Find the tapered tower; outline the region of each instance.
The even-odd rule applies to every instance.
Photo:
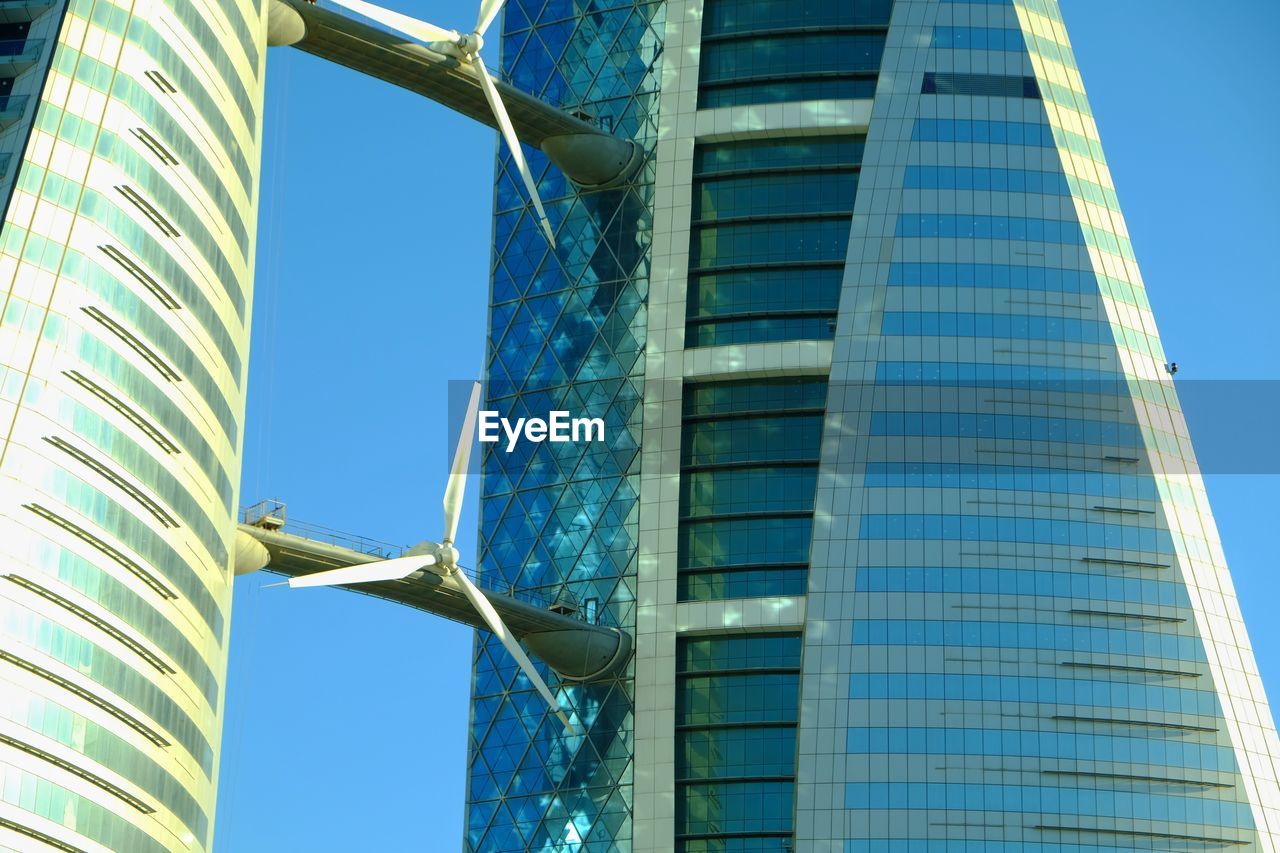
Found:
[[[101,851],[209,850],[211,842],[227,655],[231,572],[245,404],[265,49],[263,4],[247,0],[17,0],[0,4],[0,196],[4,204],[0,243],[0,775],[0,847]]]

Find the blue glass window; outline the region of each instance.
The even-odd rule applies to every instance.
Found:
[[[885,43],[884,33],[793,33],[719,40],[704,39],[701,54],[699,107],[706,108],[803,100],[872,98],[875,92],[876,77]]]
[[[911,435],[950,436],[1065,442],[1082,444],[1143,447],[1142,430],[1135,424],[1070,418],[955,412],[877,412],[872,415],[871,434],[893,436]]]
[[[1003,216],[994,216],[970,214],[901,214],[898,220],[897,235],[904,237],[956,237],[970,239],[988,239],[1029,241],[1084,245],[1084,235],[1076,221]]]
[[[797,378],[690,385],[685,388],[678,560],[680,600],[705,600],[738,597],[804,594],[826,390],[826,380]]]
[[[1026,49],[1020,30],[1002,28],[937,26],[932,33],[931,47],[938,48],[968,50],[986,50],[1022,52]]]
[[[866,514],[861,517],[860,536],[865,539],[922,539],[976,541],[1030,542],[1100,548],[1119,548],[1173,554],[1172,538],[1168,530],[1137,526],[1137,521],[1130,525],[1024,517],[932,514]]]
[[[829,0],[804,0],[797,2],[734,0],[708,0],[704,7],[699,96],[699,107],[704,108],[818,99],[873,98],[877,74],[883,53],[891,0],[862,0],[840,3]]]
[[[849,729],[845,750],[850,753],[943,754],[994,755],[1004,757],[1023,755],[1043,758],[1088,761],[1110,761],[1175,769],[1190,768],[1222,772],[1235,772],[1237,767],[1231,747],[1178,739],[1163,739],[1120,733],[1065,732],[991,728],[880,727]]]
[[[678,601],[690,601],[779,596],[798,596],[806,594],[808,569],[802,566],[788,567],[774,565],[761,567],[737,566],[727,570],[685,569],[678,574],[677,597]]]
[[[695,154],[686,347],[804,339],[833,339],[841,277],[865,136],[836,136],[827,138],[766,140],[698,146]]]
[[[843,261],[846,255],[850,229],[848,215],[816,215],[763,222],[707,225],[693,230],[690,253],[691,265],[695,270],[733,268],[746,266],[803,264],[819,261]]]
[[[799,2],[792,0],[710,0],[704,4],[704,34],[737,34],[793,28],[844,28],[861,26],[883,28],[888,26],[893,0],[806,0]]]
[[[718,415],[788,411],[809,413],[820,412],[825,408],[827,385],[825,378],[796,377],[792,378],[761,380],[747,380],[685,385],[683,400],[683,413],[686,419]]]
[[[762,466],[758,467],[732,467],[688,472],[681,478],[680,517],[685,518],[767,512],[807,512],[813,509],[817,475],[816,469],[809,467],[789,467]]]
[[[1052,131],[1048,124],[1017,122],[961,119],[921,119],[916,120],[911,139],[920,141],[969,142],[1036,146],[1050,148],[1055,147]]]
[[[786,565],[807,564],[812,530],[812,514],[794,516],[777,516],[700,521],[688,520],[681,523],[677,563],[682,567],[693,567],[782,564]]]
[[[1119,577],[1102,573],[1055,571],[1039,569],[866,567],[858,569],[858,589],[867,592],[895,592],[970,593],[1037,596],[1133,602],[1174,607],[1191,607],[1184,588],[1172,581],[1145,577]]]
[[[683,426],[682,463],[687,466],[696,466],[735,463],[778,461],[810,461],[817,464],[824,417],[816,414],[704,420],[687,423]]]
[[[1071,317],[951,312],[904,312],[886,311],[883,316],[882,335],[909,335],[1030,339],[1037,340],[1057,340],[1098,344],[1113,343],[1110,324],[1104,321],[1087,320]]]
[[[700,145],[694,150],[694,178],[734,172],[763,172],[773,170],[789,171],[810,168],[836,169],[857,167],[861,163],[865,148],[865,136],[838,135],[802,138],[790,137],[729,143]]]
[[[1039,85],[1035,77],[986,74],[962,73],[927,72],[923,75],[921,93],[928,94],[1023,98],[1039,99],[1041,95]]]
[[[784,850],[791,845],[796,740],[795,731],[799,707],[799,671],[802,643],[800,634],[763,634],[681,639],[677,642],[676,749],[677,755],[677,849],[684,851],[735,850],[745,851]],[[722,846],[725,834],[732,834],[735,847]]]

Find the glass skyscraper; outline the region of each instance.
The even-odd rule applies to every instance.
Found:
[[[245,401],[265,52],[263,5],[253,0],[9,0],[0,4],[0,292],[0,848],[116,852],[210,849],[231,599],[230,550],[234,541]]]
[[[626,185],[579,192],[552,169],[540,181],[560,245],[548,251],[504,154],[499,170],[486,406],[517,418],[559,409],[606,417],[608,445],[534,444],[484,457],[481,568],[506,584],[553,598],[567,591],[588,617],[634,633],[636,656],[622,678],[558,687],[586,733],[568,737],[492,638],[476,642],[467,845],[472,850],[932,851],[1276,850],[1280,841],[1280,748],[1088,101],[1054,0],[684,0],[584,3],[511,0],[505,16],[502,68],[514,84],[644,144],[646,164]]]

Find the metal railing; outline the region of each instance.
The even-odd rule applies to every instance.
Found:
[[[242,507],[240,518],[244,524],[326,543],[381,559],[391,559],[401,556],[409,546],[399,545],[310,523],[287,519],[286,504],[278,499],[267,499]],[[486,590],[546,609],[552,605],[555,597],[528,590],[519,589],[490,574],[480,573],[473,567],[458,566],[476,585]],[[576,618],[585,619],[587,613],[581,610]]]

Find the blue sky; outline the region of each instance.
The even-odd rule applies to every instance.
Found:
[[[275,496],[288,502],[289,517],[400,544],[438,537],[446,462],[446,381],[476,376],[483,358],[495,133],[430,102],[289,48],[270,51],[251,377],[242,502]],[[249,576],[236,582],[215,849],[223,853],[377,850],[458,850],[462,838],[470,629],[370,598],[327,590],[262,589],[274,576]],[[1275,318],[1280,316],[1280,271],[1273,244],[1280,229],[1280,172],[1273,153],[1280,117],[1258,94],[1272,77],[1273,44],[1280,33],[1280,3],[1238,0],[1214,15],[1197,2],[1067,0],[1064,12],[1167,352],[1180,366],[1179,380],[1280,378]],[[1265,683],[1280,702],[1280,629],[1271,613],[1280,596],[1274,541],[1280,476],[1209,476],[1210,496]],[[449,27],[470,27],[476,6],[454,0],[402,0],[395,8]],[[465,559],[475,551],[475,482],[458,542]],[[1215,413],[1190,412],[1193,427]]]

